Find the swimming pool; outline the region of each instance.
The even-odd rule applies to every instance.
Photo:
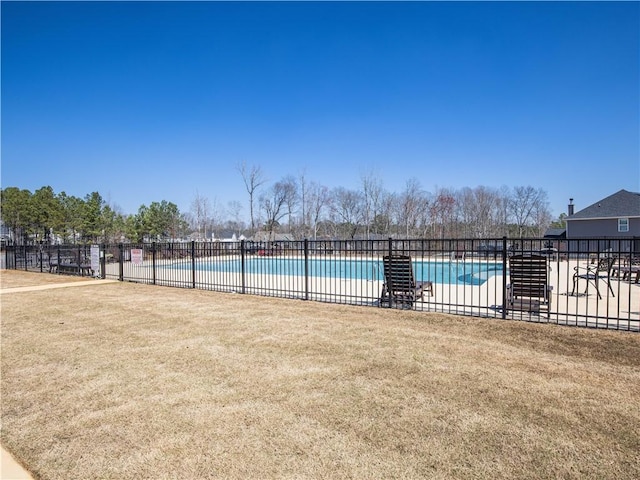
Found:
[[[452,284],[483,285],[491,276],[502,273],[502,264],[497,262],[459,262],[424,260],[413,260],[413,267],[416,280],[421,281],[429,280],[439,284]],[[383,265],[382,260],[363,259],[352,259],[328,256],[320,258],[311,258],[306,261],[309,276],[342,279],[354,279],[383,281]],[[305,276],[305,259],[294,257],[247,257],[245,261],[245,273],[252,274]],[[228,258],[211,261],[196,261],[195,268],[202,271],[239,273],[243,270],[240,258]],[[168,268],[187,269],[192,269],[191,262],[187,263],[173,264]]]

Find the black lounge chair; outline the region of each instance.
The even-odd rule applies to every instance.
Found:
[[[509,272],[510,282],[507,286],[507,310],[517,310],[538,313],[543,309],[550,311],[552,303],[552,292],[553,288],[549,283],[549,271],[546,257],[541,255],[514,255],[509,258]]]
[[[392,307],[394,304],[411,308],[417,300],[423,298],[425,290],[433,297],[433,282],[429,281],[423,282],[416,282],[414,276],[411,257],[407,255],[388,255],[383,257],[384,271],[384,282],[380,299],[380,305],[387,304]]]

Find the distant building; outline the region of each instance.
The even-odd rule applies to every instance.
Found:
[[[213,241],[231,243],[239,242],[247,239],[243,234],[237,235],[235,231],[231,230],[223,230],[218,232],[218,236],[212,235]]]
[[[12,243],[12,237],[10,228],[6,225],[4,223],[1,219],[0,222],[0,244],[3,246]]]
[[[544,236],[545,239],[556,240],[562,240],[566,239],[566,228],[548,228],[545,233]]]
[[[636,253],[640,252],[640,193],[630,192],[625,190],[621,190],[575,213],[573,211],[573,202],[569,206],[569,214],[566,218],[566,237],[569,242],[569,251],[610,251]],[[598,238],[597,243],[588,240],[592,238]]]
[[[569,205],[569,214],[566,218],[566,239],[596,237],[625,238],[640,237],[640,194],[624,190],[619,191],[573,214],[573,204]]]
[[[276,241],[279,242],[291,242],[295,240],[292,234],[287,234],[277,233],[265,231],[257,231],[250,239],[251,241],[256,242],[261,242],[263,243]]]

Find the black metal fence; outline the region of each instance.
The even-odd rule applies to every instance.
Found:
[[[500,238],[496,239],[326,240],[255,243],[246,241],[126,244],[85,246],[73,245],[38,245],[6,247],[3,257],[5,268],[60,274],[75,274],[157,285],[360,305],[411,308],[418,310],[579,326],[640,331],[640,247],[638,239],[595,239],[561,240]],[[543,255],[547,259],[548,281],[552,290],[546,309],[539,309],[539,302],[528,303],[526,308],[515,306],[510,297],[509,259],[512,255]],[[383,256],[402,254],[410,256],[416,282],[431,282],[433,293],[425,292],[419,300],[410,302],[380,302],[384,281]],[[611,259],[609,268],[598,270],[598,266],[604,258]]]

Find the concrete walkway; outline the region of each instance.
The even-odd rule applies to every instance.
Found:
[[[108,283],[115,283],[119,281],[108,279],[94,280],[60,283],[31,286],[8,288],[0,289],[0,294],[14,293],[34,291],[62,288],[77,286],[102,285]]]
[[[33,478],[13,457],[4,447],[0,446],[1,451],[0,462],[0,480],[33,480]],[[114,283],[118,280],[101,280],[99,281],[95,280],[70,282],[32,286],[8,288],[0,289],[0,294],[16,293],[34,291],[80,286],[101,285],[108,283]]]
[[[13,456],[2,447],[1,446],[0,469],[0,480],[31,480],[34,478],[12,457]]]

